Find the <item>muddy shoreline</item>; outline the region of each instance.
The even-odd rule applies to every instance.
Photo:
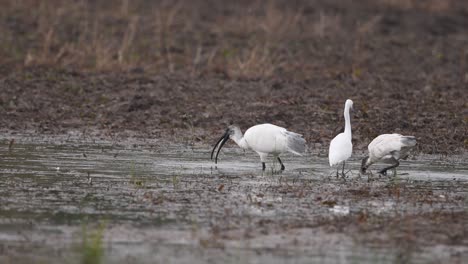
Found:
[[[310,150],[326,152],[331,138],[343,129],[342,104],[347,97],[354,99],[356,111],[352,115],[353,138],[356,151],[364,151],[368,143],[379,134],[392,132],[417,136],[418,142],[415,152],[450,155],[465,152],[467,147],[466,97],[462,96],[462,88],[434,87],[410,90],[405,87],[387,89],[376,86],[340,85],[332,89],[322,87],[318,81],[252,80],[232,80],[220,78],[191,78],[175,75],[149,76],[145,74],[119,73],[91,74],[40,67],[28,68],[1,79],[0,105],[3,113],[0,118],[1,131],[19,132],[28,130],[40,134],[63,134],[70,130],[79,130],[83,133],[95,133],[108,138],[131,135],[209,146],[215,142],[227,125],[234,123],[239,125],[243,130],[255,124],[267,122],[273,123],[304,135]],[[404,99],[388,100],[388,98],[404,97]],[[386,93],[384,98],[378,93]]]

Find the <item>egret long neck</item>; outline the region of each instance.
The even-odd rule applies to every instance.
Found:
[[[345,129],[344,134],[350,138],[351,138],[351,129],[350,116],[349,112],[350,108],[347,104],[344,111],[345,123]]]

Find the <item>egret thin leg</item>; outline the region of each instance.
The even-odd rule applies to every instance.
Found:
[[[344,174],[345,165],[345,161],[343,161],[342,173],[342,177],[345,178],[345,172]]]

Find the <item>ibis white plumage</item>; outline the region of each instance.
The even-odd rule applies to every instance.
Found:
[[[239,127],[235,126],[229,126],[224,134],[215,145],[211,154],[211,159],[213,159],[213,155],[217,147],[219,147],[215,157],[215,163],[217,163],[217,158],[221,149],[228,139],[232,139],[238,146],[244,149],[251,149],[259,154],[262,164],[262,169],[265,170],[265,163],[268,155],[271,154],[281,163],[281,170],[286,169],[279,156],[285,152],[289,152],[297,155],[301,155],[305,152],[306,146],[306,142],[302,135],[286,130],[285,128],[270,124],[260,124],[249,128],[243,135]]]
[[[342,173],[342,177],[345,177],[344,169],[346,160],[350,158],[352,154],[352,137],[350,116],[349,112],[353,105],[353,101],[349,99],[345,103],[344,112],[345,124],[345,128],[344,132],[339,134],[330,142],[329,153],[329,162],[330,166],[340,165],[342,162],[343,166]],[[339,174],[339,166],[337,169],[337,178]]]
[[[399,160],[406,158],[410,149],[416,145],[416,138],[413,136],[404,136],[396,133],[394,134],[383,134],[377,137],[368,145],[368,149],[369,155],[362,160],[361,169],[361,173],[366,173],[367,168],[375,162],[381,161],[393,164],[379,171],[379,173],[385,175],[388,169],[396,168],[399,164]]]

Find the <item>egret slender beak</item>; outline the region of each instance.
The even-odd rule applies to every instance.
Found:
[[[215,157],[215,164],[217,164],[217,158],[221,149],[225,143],[226,143],[229,138],[229,130],[226,130],[225,134],[218,140],[213,149],[211,155],[211,159],[213,159],[213,155],[215,151],[219,144],[219,147]]]

